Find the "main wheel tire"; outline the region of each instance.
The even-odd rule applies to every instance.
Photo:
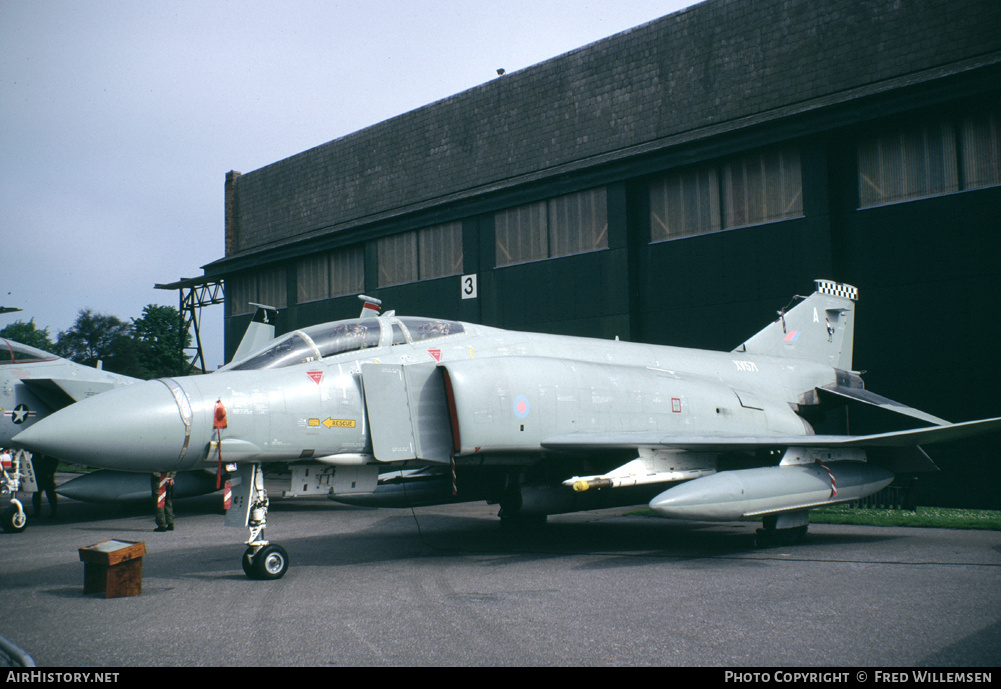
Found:
[[[23,511],[16,508],[10,508],[5,511],[0,519],[0,525],[5,533],[18,533],[24,531],[27,525],[27,516]]]
[[[266,580],[275,580],[284,576],[289,566],[289,557],[284,548],[274,543],[264,547],[253,556],[253,562],[252,566],[257,579]]]

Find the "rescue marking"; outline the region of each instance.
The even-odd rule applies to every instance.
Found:
[[[672,408],[672,413],[681,413],[682,407],[680,398],[671,398]]]
[[[339,427],[353,428],[356,427],[356,421],[353,419],[333,419],[329,417],[321,423],[328,428]]]
[[[306,371],[307,375],[315,384],[319,385],[322,379],[323,375],[323,371],[318,370],[316,371]]]
[[[441,349],[429,349],[428,352],[436,362],[441,362]]]

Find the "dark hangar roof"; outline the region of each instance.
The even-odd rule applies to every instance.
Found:
[[[884,92],[989,68],[994,80],[1001,61],[1001,4],[994,0],[827,0],[711,0],[502,77],[235,178],[233,217],[236,229],[227,257],[205,267],[208,272],[226,272],[265,250],[390,219],[695,140]]]

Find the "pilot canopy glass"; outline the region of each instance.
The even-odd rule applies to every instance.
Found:
[[[273,341],[260,350],[249,355],[241,361],[231,363],[219,370],[258,370],[280,368],[308,362],[340,354],[379,346],[381,326],[377,319],[353,319],[319,325],[292,332]]]
[[[218,369],[222,371],[245,370],[260,370],[286,367],[379,346],[382,327],[392,328],[391,344],[403,344],[421,342],[464,332],[462,323],[447,320],[411,317],[389,319],[381,318],[351,319],[322,324],[291,332],[276,339],[239,361],[233,362]]]
[[[51,361],[57,359],[55,355],[33,347],[2,338],[0,338],[0,365],[7,364],[13,364],[30,363],[42,361]]]

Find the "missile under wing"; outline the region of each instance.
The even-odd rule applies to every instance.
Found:
[[[894,479],[890,469],[868,461],[871,449],[906,448],[1001,430],[1001,418],[954,424],[866,391],[851,362],[857,291],[854,287],[821,280],[813,291],[731,353],[508,331],[442,319],[370,314],[290,332],[211,376],[153,380],[77,404],[16,437],[23,446],[123,471],[179,471],[226,466],[237,484],[227,522],[251,528],[243,565],[249,577],[278,578],[288,569],[288,552],[265,539],[267,503],[263,471],[289,476],[287,494],[324,494],[346,502],[393,506],[479,500],[500,504],[502,523],[543,520],[546,515],[599,507],[646,503],[662,514],[691,519],[763,519],[763,538],[805,533],[808,509],[873,494]],[[816,434],[809,421],[844,403],[875,405],[925,425],[916,429],[866,436]],[[933,469],[925,454],[918,452],[919,462]]]

